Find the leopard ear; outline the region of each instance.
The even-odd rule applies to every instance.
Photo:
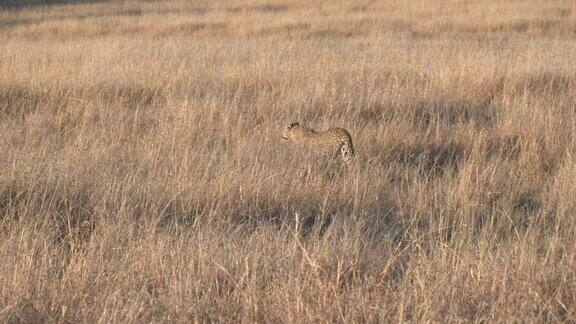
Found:
[[[290,124],[289,127],[290,128],[291,128],[300,124],[299,122],[294,122]]]

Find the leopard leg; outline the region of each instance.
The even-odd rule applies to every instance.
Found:
[[[343,161],[349,161],[352,157],[352,151],[350,147],[350,146],[345,143],[343,143],[340,148],[340,153]]]

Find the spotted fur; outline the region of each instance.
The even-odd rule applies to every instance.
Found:
[[[295,122],[288,125],[284,130],[282,137],[294,141],[295,143],[307,146],[312,149],[335,153],[339,153],[343,161],[349,161],[354,155],[354,150],[351,135],[345,129],[339,128],[333,128],[323,131],[316,131],[303,125],[298,122]]]

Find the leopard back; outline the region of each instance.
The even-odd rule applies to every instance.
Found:
[[[331,152],[338,152],[343,161],[349,161],[354,155],[354,148],[351,136],[348,131],[342,128],[333,128],[323,131],[316,131],[298,123],[292,123],[286,127],[283,134],[283,138],[291,140],[298,144],[307,146],[315,150]]]

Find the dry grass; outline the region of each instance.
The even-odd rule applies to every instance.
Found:
[[[356,321],[576,321],[576,23],[572,1],[316,1],[264,1],[63,3],[22,6],[8,0],[0,10],[0,322],[253,321],[309,322]],[[297,119],[315,128],[346,127],[353,135],[358,156],[348,168],[329,161],[315,162],[280,139],[281,126]]]

